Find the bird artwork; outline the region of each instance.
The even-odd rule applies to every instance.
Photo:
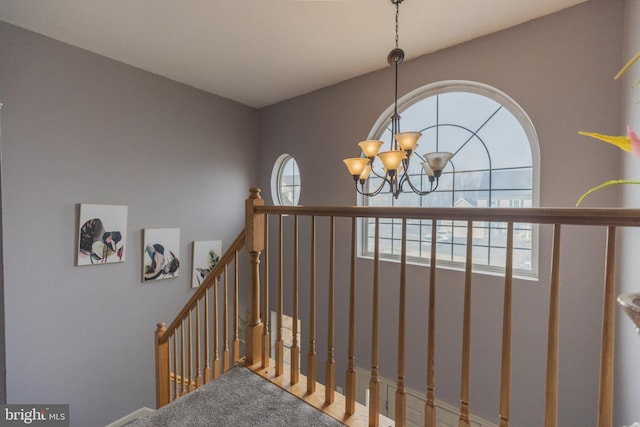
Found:
[[[92,218],[85,222],[80,229],[80,241],[79,245],[81,254],[88,257],[91,263],[106,263],[110,256],[114,256],[121,262],[125,248],[122,243],[122,233],[119,231],[106,231],[104,226],[100,218]]]
[[[222,240],[209,240],[207,241],[193,241],[193,254],[192,277],[191,285],[193,289],[200,286],[218,263],[222,252]]]
[[[145,232],[145,242],[143,254],[143,282],[178,277],[180,267],[179,252],[179,229],[147,229]]]
[[[219,256],[214,250],[210,250],[207,257],[208,261],[208,268],[196,267],[195,269],[197,282],[198,287],[206,277],[213,269],[219,260]]]
[[[77,257],[77,266],[99,265],[124,262],[126,245],[127,229],[127,206],[113,205],[80,204],[77,234],[78,238]]]
[[[145,251],[151,261],[151,262],[145,265],[144,280],[155,280],[165,276],[175,277],[180,265],[179,261],[172,251],[168,251],[168,256],[165,256],[165,250],[164,246],[158,243],[147,244]]]

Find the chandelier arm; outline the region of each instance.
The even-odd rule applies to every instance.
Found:
[[[421,191],[415,187],[411,180],[409,176],[409,174],[405,174],[403,181],[407,182],[414,193],[418,194],[420,196],[428,195],[436,190],[439,182],[439,179],[435,178],[433,181],[429,178],[430,184],[430,189],[425,191]],[[434,183],[435,181],[435,185],[434,187]]]
[[[403,168],[403,172],[402,176],[398,178],[397,183],[398,190],[397,192],[398,194],[402,192],[403,192],[403,188],[404,184],[408,179],[408,173],[407,173],[409,165],[409,161],[410,160],[406,159],[402,161]]]
[[[374,170],[373,167],[373,163],[372,165],[371,172],[377,177],[381,179],[386,180],[386,173],[385,175],[381,175]]]
[[[373,193],[369,193],[361,191],[358,187],[358,183],[356,180],[355,184],[355,188],[358,194],[369,197],[372,197],[373,195]]]
[[[355,181],[355,185],[356,191],[360,194],[364,196],[371,197],[373,197],[377,195],[381,192],[384,187],[385,183],[390,183],[386,176],[382,177],[382,181],[379,187],[372,192],[365,192],[364,189],[364,182],[360,182],[360,185],[361,189],[358,188],[358,180]]]

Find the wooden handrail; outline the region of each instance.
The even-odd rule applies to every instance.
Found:
[[[159,338],[160,343],[165,343],[172,334],[180,327],[182,320],[186,318],[191,310],[193,310],[198,302],[203,299],[206,292],[215,285],[215,282],[220,275],[224,274],[225,268],[230,262],[235,261],[235,252],[241,250],[245,242],[245,231],[243,230],[236,238],[225,254],[221,258],[211,272],[207,276],[199,287],[175,318],[171,324]]]
[[[424,208],[402,207],[371,207],[357,206],[353,207],[325,206],[321,207],[299,206],[256,206],[253,211],[257,214],[278,214],[282,215],[350,217],[355,218],[379,218],[440,220],[509,222],[520,223],[547,224],[582,225],[623,226],[640,226],[640,209],[582,208]]]

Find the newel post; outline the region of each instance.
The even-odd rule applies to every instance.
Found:
[[[169,346],[169,341],[160,342],[161,339],[166,332],[166,328],[165,323],[162,322],[157,324],[157,328],[155,332],[155,346],[156,368],[156,405],[158,409],[170,403],[170,369]]]
[[[250,365],[260,362],[262,354],[261,347],[261,339],[264,327],[261,321],[260,314],[260,276],[259,272],[260,256],[265,244],[264,241],[264,214],[254,214],[254,207],[264,205],[264,201],[261,197],[259,188],[254,187],[250,189],[250,195],[246,202],[246,213],[245,236],[246,246],[249,253],[249,259],[251,271],[250,296],[250,310],[248,322],[246,329],[246,362]]]

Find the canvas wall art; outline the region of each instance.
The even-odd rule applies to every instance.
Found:
[[[143,282],[159,280],[178,277],[180,270],[180,228],[148,228],[143,230]]]
[[[128,206],[92,204],[80,204],[77,262],[78,266],[125,262],[125,256],[127,229],[127,220]]]
[[[192,287],[195,288],[199,287],[203,280],[216,265],[222,253],[222,240],[211,240],[209,241],[193,241],[193,255],[192,278]]]

